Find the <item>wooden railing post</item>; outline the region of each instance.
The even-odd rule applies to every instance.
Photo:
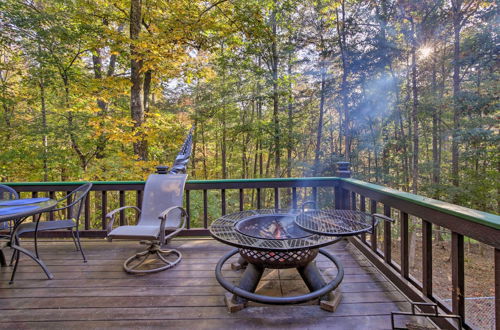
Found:
[[[339,189],[335,191],[340,193],[339,194],[338,198],[336,198],[336,202],[340,203],[338,208],[336,205],[336,208],[341,209],[349,209],[350,202],[348,190],[344,189],[341,184],[340,189]],[[351,178],[350,163],[348,162],[337,162],[337,168],[336,175],[337,177],[346,178]]]
[[[225,189],[221,189],[221,215],[226,215],[226,191]]]
[[[391,222],[387,221],[384,221],[384,258],[387,263],[391,264],[392,262],[392,236]],[[391,209],[388,205],[384,205],[384,215],[391,217]]]
[[[102,229],[105,230],[107,229],[106,215],[107,213],[107,191],[105,190],[104,189],[101,193],[101,209],[102,215],[101,213],[102,221]]]
[[[400,251],[401,260],[400,258],[401,272],[401,276],[406,279],[410,278],[409,277],[409,217],[407,213],[400,211],[400,228],[401,236]]]
[[[136,207],[140,209],[142,208],[142,200],[143,190],[137,190],[136,193]],[[136,212],[135,219],[135,224],[137,224],[139,220],[140,214]]]
[[[292,207],[293,209],[297,209],[297,189],[298,188],[294,187],[292,189]]]
[[[119,192],[119,207],[124,207],[125,205],[125,191],[121,190]],[[125,212],[122,210],[119,215],[119,220],[120,226],[126,225],[125,224]]]
[[[452,232],[451,252],[452,256],[452,309],[453,313],[462,316],[463,321],[465,316],[464,283],[464,236],[455,232]]]
[[[261,209],[261,190],[262,189],[258,188],[256,190],[257,205],[257,209]]]
[[[360,196],[360,211],[365,212],[366,210],[366,200],[365,196],[361,195]],[[366,242],[366,233],[362,233],[361,235],[361,239],[365,244]]]
[[[373,251],[378,254],[377,249],[377,226],[375,226],[372,231],[370,239],[372,251]],[[371,214],[377,213],[377,203],[375,200],[371,200],[370,203],[370,210]]]
[[[432,276],[432,224],[426,220],[422,220],[422,291],[425,296],[430,297],[432,296],[432,290],[433,285]]]
[[[208,227],[208,192],[205,188],[203,191],[203,228],[207,229]]]
[[[243,189],[239,189],[239,210],[242,211],[243,211],[244,207],[244,191]]]
[[[280,197],[279,188],[274,188],[274,205],[275,209],[279,209],[280,207]]]

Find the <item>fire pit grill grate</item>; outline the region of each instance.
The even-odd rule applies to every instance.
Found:
[[[369,231],[378,223],[378,219],[364,212],[351,210],[307,210],[302,212],[296,217],[295,222],[298,226],[306,231],[324,235],[335,236],[350,236]]]

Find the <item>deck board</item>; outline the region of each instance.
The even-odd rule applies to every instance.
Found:
[[[407,310],[409,305],[406,298],[366,260],[353,255],[344,242],[328,247],[329,251],[338,256],[345,268],[345,276],[341,288],[343,299],[335,313],[323,312],[315,301],[293,306],[274,306],[251,303],[249,307],[237,313],[229,314],[223,302],[224,289],[215,280],[214,272],[215,264],[224,253],[232,248],[211,239],[176,239],[170,245],[182,251],[183,259],[177,267],[160,273],[138,276],[127,274],[122,270],[122,260],[144,247],[132,242],[105,242],[101,240],[85,240],[83,243],[89,262],[84,264],[70,241],[44,241],[39,244],[40,255],[56,278],[48,281],[39,267],[26,257],[22,258],[14,284],[8,284],[11,267],[0,268],[0,313],[2,317],[0,328],[155,328],[159,327],[213,329],[253,329],[257,328],[298,329],[385,329],[390,328],[390,311]],[[260,294],[287,295],[306,293],[307,289],[295,270],[266,270],[258,289]],[[336,275],[336,268],[320,256],[317,264],[326,278]],[[225,266],[224,275],[236,282],[241,275],[241,271],[236,272]],[[23,245],[31,249],[31,241],[25,241]]]

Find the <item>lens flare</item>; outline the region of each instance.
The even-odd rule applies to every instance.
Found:
[[[433,51],[432,47],[428,46],[424,46],[420,48],[419,48],[418,52],[419,56],[419,59],[425,59],[431,56],[431,55]]]

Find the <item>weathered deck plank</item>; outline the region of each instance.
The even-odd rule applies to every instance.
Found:
[[[341,287],[343,299],[335,313],[325,312],[312,302],[293,306],[271,306],[252,303],[249,308],[234,314],[228,313],[223,302],[224,289],[219,286],[214,276],[215,264],[223,253],[230,251],[230,247],[209,239],[178,239],[171,244],[182,251],[184,258],[180,265],[164,272],[142,276],[135,276],[124,273],[121,267],[124,259],[142,248],[132,242],[115,242],[111,243],[95,240],[83,241],[89,262],[84,264],[69,241],[47,241],[40,244],[41,256],[55,276],[55,280],[46,280],[40,269],[26,258],[22,259],[14,284],[8,284],[11,267],[0,268],[0,312],[2,316],[1,328],[127,328],[160,327],[214,329],[234,328],[243,329],[262,328],[293,329],[297,328],[332,329],[377,329],[390,328],[390,312],[407,308],[409,302],[368,261],[355,259],[345,247],[345,242],[327,248],[339,257],[345,268],[345,277]],[[258,289],[260,293],[268,293],[289,295],[308,292],[295,270],[270,270],[265,273]],[[325,276],[334,276],[337,270],[321,257],[317,263]],[[236,282],[241,274],[226,267],[225,275]],[[25,245],[30,248],[30,242],[26,240]]]

